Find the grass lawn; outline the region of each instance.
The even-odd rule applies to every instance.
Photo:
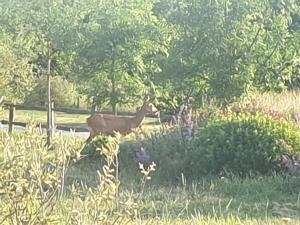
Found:
[[[126,201],[130,195],[130,199],[138,199],[137,215],[139,216],[127,224],[138,224],[187,225],[191,224],[224,225],[253,225],[264,224],[262,225],[300,224],[300,178],[293,178],[281,176],[259,176],[251,178],[240,178],[230,175],[223,177],[204,177],[197,181],[186,182],[184,176],[181,182],[175,184],[171,183],[159,182],[160,179],[154,171],[151,181],[147,181],[144,190],[141,183],[142,174],[132,172],[133,160],[129,160],[125,153],[122,154],[122,145],[121,143],[120,166],[120,180],[121,184],[120,191],[120,201]],[[88,158],[80,160],[77,165],[71,168],[68,177],[70,183],[75,180],[84,183],[89,187],[95,187],[97,179],[97,170],[101,169],[100,162],[95,159]],[[139,198],[139,193],[143,194]]]
[[[238,225],[251,224],[300,224],[300,178],[293,178],[281,176],[258,176],[251,178],[241,178],[231,175],[224,177],[204,177],[197,181],[187,182],[183,176],[182,181],[175,184],[171,183],[163,185],[158,182],[159,178],[155,172],[152,175],[153,180],[147,181],[144,189],[141,181],[142,174],[128,172],[128,167],[132,167],[133,160],[128,160],[124,154],[120,154],[119,159],[121,164],[120,171],[120,201],[125,201],[129,198],[138,202],[137,212],[139,217],[127,224],[202,224],[229,225],[234,224]],[[88,187],[96,187],[97,179],[98,175],[96,171],[101,169],[101,163],[100,159],[92,158],[85,158],[70,168],[67,178],[69,184],[75,181],[84,183]]]

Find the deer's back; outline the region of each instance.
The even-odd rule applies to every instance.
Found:
[[[118,132],[122,134],[127,134],[132,132],[132,125],[131,120],[129,117],[125,117],[99,114],[95,114],[87,118],[87,124],[91,130],[92,129],[95,133],[109,134],[111,135],[115,133],[113,132]]]

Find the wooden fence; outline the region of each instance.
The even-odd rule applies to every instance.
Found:
[[[88,132],[88,129],[80,127],[72,127],[57,125],[55,123],[55,112],[61,112],[69,114],[91,115],[93,113],[89,110],[69,108],[58,107],[54,107],[54,105],[52,102],[51,109],[51,115],[47,115],[47,124],[38,124],[39,127],[47,129],[48,138],[48,142],[50,145],[52,138],[55,129],[67,131],[73,130],[75,132]],[[19,126],[26,127],[27,124],[25,122],[15,121],[16,112],[17,110],[40,111],[44,111],[48,112],[47,107],[41,107],[33,106],[21,105],[10,103],[4,103],[3,106],[9,109],[9,116],[8,120],[1,120],[0,122],[3,124],[8,124],[8,132],[12,132],[13,130],[13,126],[15,125]],[[132,112],[118,112],[118,115],[129,116],[133,116],[136,114]],[[108,114],[112,114],[112,112],[110,111],[96,111],[95,113]],[[158,117],[151,115],[147,115],[147,117],[156,118]]]
[[[76,132],[86,132],[89,130],[81,127],[72,127],[57,125],[55,123],[55,112],[62,112],[72,114],[85,114],[87,115],[91,113],[90,111],[86,110],[75,109],[61,108],[54,108],[54,106],[52,102],[50,120],[48,117],[47,119],[48,123],[46,124],[37,124],[39,127],[48,129],[49,127],[59,129],[57,130],[61,130],[68,131],[73,130]],[[0,122],[3,124],[8,124],[8,132],[12,133],[13,129],[13,125],[21,126],[25,128],[27,124],[25,122],[15,121],[16,113],[17,110],[39,111],[41,111],[47,112],[47,107],[39,107],[33,106],[21,105],[10,103],[3,103],[4,107],[9,109],[9,116],[8,120],[1,120]]]

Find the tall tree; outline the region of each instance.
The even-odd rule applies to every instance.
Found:
[[[69,5],[74,1],[50,0],[34,0],[30,1],[24,0],[10,0],[8,1],[2,1],[0,6],[1,10],[1,21],[4,21],[6,25],[6,30],[11,33],[16,37],[20,37],[24,40],[33,40],[34,45],[32,45],[33,52],[38,56],[37,60],[47,65],[45,66],[41,66],[41,73],[47,75],[48,117],[48,144],[51,143],[53,121],[51,121],[52,116],[51,101],[51,76],[55,74],[52,68],[53,63],[55,60],[61,69],[65,66],[59,63],[61,54],[72,55],[68,52],[72,51],[73,47],[76,43],[74,39],[76,36],[76,28],[80,18],[77,17],[75,3]],[[62,74],[65,71],[61,70]]]
[[[30,50],[30,43],[26,43],[22,38],[15,38],[11,35],[1,29],[0,30],[0,81],[0,96],[6,96],[6,100],[22,102],[26,96],[31,90],[34,82],[34,78],[32,74],[32,65],[28,63],[32,58]]]
[[[181,35],[181,39],[173,43],[173,47],[169,58],[161,64],[164,76],[160,76],[159,82],[169,83],[173,82],[176,91],[188,95],[192,94],[200,103],[202,95],[207,95],[230,100],[245,94],[252,89],[269,90],[281,89],[285,82],[289,80],[294,76],[295,62],[299,56],[298,48],[299,40],[297,32],[291,34],[291,18],[299,14],[299,4],[296,0],[276,1],[259,0],[249,1],[228,0],[214,1],[207,1],[167,0],[161,2],[156,8],[156,12],[159,16],[176,25]]]
[[[81,70],[80,75],[80,79],[90,80],[91,86],[91,96],[96,104],[105,102],[110,104],[115,114],[117,113],[117,105],[135,101],[145,94],[146,84],[151,81],[153,74],[160,69],[157,64],[158,56],[166,56],[168,53],[169,44],[172,38],[172,27],[160,20],[154,15],[152,10],[156,1],[142,1],[138,0],[130,1],[120,0],[112,1],[106,0],[96,9],[92,10],[86,15],[87,21],[85,27],[85,35],[86,41],[79,56],[80,62],[78,64]]]

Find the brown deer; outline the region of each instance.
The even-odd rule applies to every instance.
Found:
[[[107,135],[114,135],[116,131],[123,135],[126,135],[136,131],[141,125],[147,113],[153,113],[157,115],[159,111],[156,108],[153,103],[154,98],[146,100],[140,110],[137,112],[135,117],[116,116],[110,115],[99,114],[95,114],[87,118],[87,124],[90,131],[90,135],[86,142],[90,142],[94,137],[100,134]]]

